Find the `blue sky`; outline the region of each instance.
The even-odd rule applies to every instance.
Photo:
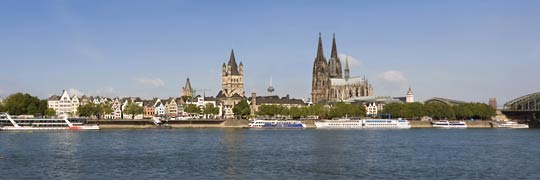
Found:
[[[187,76],[195,89],[208,89],[206,95],[215,95],[220,89],[221,63],[228,61],[230,50],[234,48],[237,60],[245,64],[246,93],[256,92],[263,95],[271,77],[277,94],[301,98],[308,98],[311,90],[311,71],[316,52],[318,33],[322,32],[326,57],[330,55],[332,33],[336,33],[338,52],[352,59],[351,76],[366,76],[374,86],[376,95],[403,96],[410,85],[419,101],[437,96],[469,101],[486,102],[491,97],[497,97],[500,104],[519,96],[539,91],[538,68],[540,64],[540,1],[483,1],[479,0],[453,1],[167,1],[33,1],[5,0],[0,2],[0,59],[2,66],[0,73],[0,96],[22,91],[45,98],[52,94],[60,94],[63,89],[72,89],[89,95],[159,97],[178,96]]]

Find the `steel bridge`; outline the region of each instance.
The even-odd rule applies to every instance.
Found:
[[[535,93],[529,94],[515,99],[505,103],[502,112],[504,114],[511,119],[524,121],[524,122],[529,124],[532,127],[540,127],[540,91]]]

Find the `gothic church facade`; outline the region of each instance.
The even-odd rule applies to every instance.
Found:
[[[324,55],[321,36],[319,32],[319,37],[317,53],[313,66],[312,87],[312,103],[320,103],[337,102],[349,99],[354,97],[369,96],[373,96],[374,92],[372,86],[365,77],[350,77],[350,70],[348,64],[348,59],[346,59],[344,73],[343,73],[340,59],[338,55],[335,37],[334,34],[331,54],[329,62]]]

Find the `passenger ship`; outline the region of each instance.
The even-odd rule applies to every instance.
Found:
[[[491,122],[493,125],[493,127],[498,128],[511,128],[516,129],[529,128],[529,125],[525,124],[520,124],[516,122],[512,121],[506,121],[508,122],[501,123],[495,122]]]
[[[447,121],[449,120],[442,120],[432,123],[432,127],[437,128],[467,128],[467,124],[463,121],[453,122]]]
[[[0,131],[35,130],[98,130],[100,129],[98,125],[88,125],[86,119],[73,118],[69,118],[65,117],[62,119],[14,119],[7,113],[0,113]]]
[[[258,128],[277,129],[293,129],[306,128],[306,125],[304,124],[300,121],[274,120],[254,120],[249,123],[249,127],[252,128]]]
[[[364,128],[369,129],[392,129],[394,128],[405,129],[412,128],[408,120],[404,120],[400,119],[396,120],[388,119],[362,119],[364,120],[358,119],[353,119],[343,118],[345,119],[331,120],[326,120],[318,122],[314,122],[317,128],[332,128],[336,129],[340,128],[347,129],[360,129]]]

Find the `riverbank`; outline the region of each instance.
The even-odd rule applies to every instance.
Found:
[[[249,120],[228,119],[226,120],[179,120],[163,122],[168,124],[172,128],[248,128]],[[90,120],[89,123],[95,124],[99,124],[101,129],[149,129],[156,128],[154,124],[151,120],[144,119],[140,120],[121,119],[119,120]],[[487,121],[465,121],[469,128],[492,128],[491,124]],[[432,128],[430,121],[410,121],[411,128]],[[312,129],[316,128],[314,120],[305,120],[303,122],[308,129]]]

